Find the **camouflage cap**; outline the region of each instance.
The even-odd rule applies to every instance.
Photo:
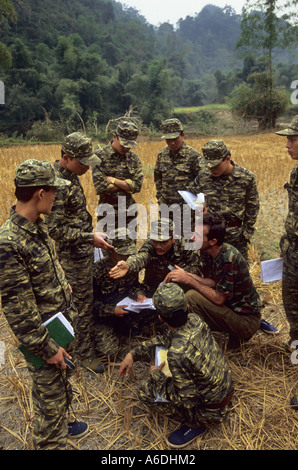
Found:
[[[158,287],[153,296],[153,304],[157,311],[159,313],[165,318],[171,318],[176,312],[181,311],[187,311],[188,306],[186,298],[184,292],[181,287],[174,283],[165,283]]]
[[[130,120],[122,120],[118,125],[116,131],[119,141],[122,146],[126,148],[136,148],[137,144],[136,140],[138,136],[139,131],[138,128],[135,123]]]
[[[113,231],[109,234],[109,238],[108,242],[113,245],[114,249],[117,254],[122,255],[128,256],[136,254],[137,250],[136,245],[133,239],[132,240],[132,235],[130,231],[125,228],[127,227],[122,227]]]
[[[53,165],[48,161],[41,161],[33,159],[30,159],[23,162],[16,168],[15,173],[15,187],[38,187],[42,186],[55,187],[70,185],[70,181],[57,177]]]
[[[172,139],[176,139],[183,131],[183,127],[179,119],[175,118],[171,118],[166,120],[162,123],[161,128],[163,134],[161,138],[162,139],[167,139],[165,140]]]
[[[74,132],[67,136],[62,144],[62,151],[66,154],[73,158],[75,158],[81,163],[87,166],[92,166],[98,164],[101,160],[94,154],[91,139],[84,134],[79,132]]]
[[[222,140],[212,140],[208,142],[207,142],[202,149],[204,160],[203,158],[203,163],[205,163],[208,168],[209,168],[213,167],[217,165],[230,153],[226,146],[224,141]]]
[[[150,235],[149,236],[150,240],[161,242],[166,241],[173,238],[174,236],[174,231],[175,229],[173,221],[170,219],[164,218],[160,218],[162,219],[157,219],[151,223],[150,231]]]
[[[288,128],[285,129],[281,131],[276,132],[276,134],[283,136],[291,136],[298,135],[298,115],[296,115],[292,120]]]

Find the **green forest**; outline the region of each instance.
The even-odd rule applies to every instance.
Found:
[[[175,114],[175,108],[194,107],[216,103],[221,104],[228,103],[236,112],[243,113],[244,107],[248,118],[264,116],[268,111],[268,120],[259,126],[274,125],[277,115],[289,109],[291,83],[298,78],[297,23],[277,18],[277,1],[254,2],[268,5],[258,16],[253,16],[254,9],[239,16],[229,5],[222,8],[208,5],[196,16],[179,20],[176,26],[166,23],[154,28],[134,9],[112,0],[0,0],[0,80],[5,86],[5,103],[0,106],[0,132],[2,136],[20,136],[47,141],[55,140],[61,135],[83,126],[91,133],[99,135],[109,121],[130,111],[136,114],[149,132],[158,129],[162,120]],[[256,109],[246,102],[248,95],[257,96],[258,92],[264,108]],[[255,34],[260,25],[266,29],[259,37]],[[283,34],[288,40],[283,42]]]

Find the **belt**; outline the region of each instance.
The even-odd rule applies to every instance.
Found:
[[[118,195],[117,197],[109,196],[102,196],[100,199],[100,203],[115,204],[119,203],[118,202]]]
[[[238,227],[242,226],[242,221],[241,221],[237,219],[233,219],[229,220],[226,220],[225,224],[227,228],[228,227]]]
[[[219,403],[205,404],[206,408],[211,409],[218,409],[222,408],[228,404],[231,400],[234,394],[234,390],[231,392],[222,400],[223,401]]]

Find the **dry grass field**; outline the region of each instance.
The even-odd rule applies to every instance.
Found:
[[[260,279],[260,260],[279,256],[278,244],[283,228],[287,207],[287,195],[283,187],[294,165],[285,148],[285,139],[272,134],[226,137],[225,141],[235,161],[253,171],[257,176],[261,207],[255,234],[250,252],[252,277],[265,305],[262,316],[279,328],[280,334],[273,338],[260,332],[236,353],[225,349],[226,342],[222,341],[223,351],[230,363],[235,383],[236,392],[233,401],[233,409],[226,421],[219,426],[211,427],[205,435],[190,445],[188,450],[295,450],[297,446],[297,413],[290,408],[289,403],[296,382],[297,370],[282,345],[288,340],[288,327],[282,305],[280,281],[264,285]],[[148,367],[137,362],[131,378],[120,382],[117,377],[119,364],[109,363],[103,375],[99,376],[85,370],[78,369],[73,380],[74,397],[73,408],[77,418],[88,421],[90,432],[79,441],[69,443],[68,450],[132,450],[155,451],[167,450],[165,436],[180,424],[163,417],[151,414],[138,400],[136,391],[139,380],[147,374]],[[5,359],[0,367],[0,447],[4,450],[32,450],[31,432],[33,424],[32,405],[30,395],[30,381],[23,358],[16,351],[17,342],[10,331],[0,311],[0,340],[5,347]],[[9,208],[14,202],[14,169],[22,161],[29,158],[44,159],[52,161],[59,158],[60,147],[53,145],[0,148],[1,180],[0,223],[4,222],[9,214]],[[141,192],[137,197],[137,202],[147,205],[156,201],[153,179],[153,168],[156,156],[163,142],[140,142],[137,151],[144,165],[145,181]],[[90,212],[95,215],[97,200],[89,171],[82,179]],[[188,143],[199,150],[210,137],[196,139],[186,139]]]

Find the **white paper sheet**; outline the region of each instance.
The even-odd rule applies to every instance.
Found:
[[[268,260],[261,262],[261,278],[264,282],[268,282],[277,281],[282,279],[283,262],[283,258],[276,258],[278,259]]]

